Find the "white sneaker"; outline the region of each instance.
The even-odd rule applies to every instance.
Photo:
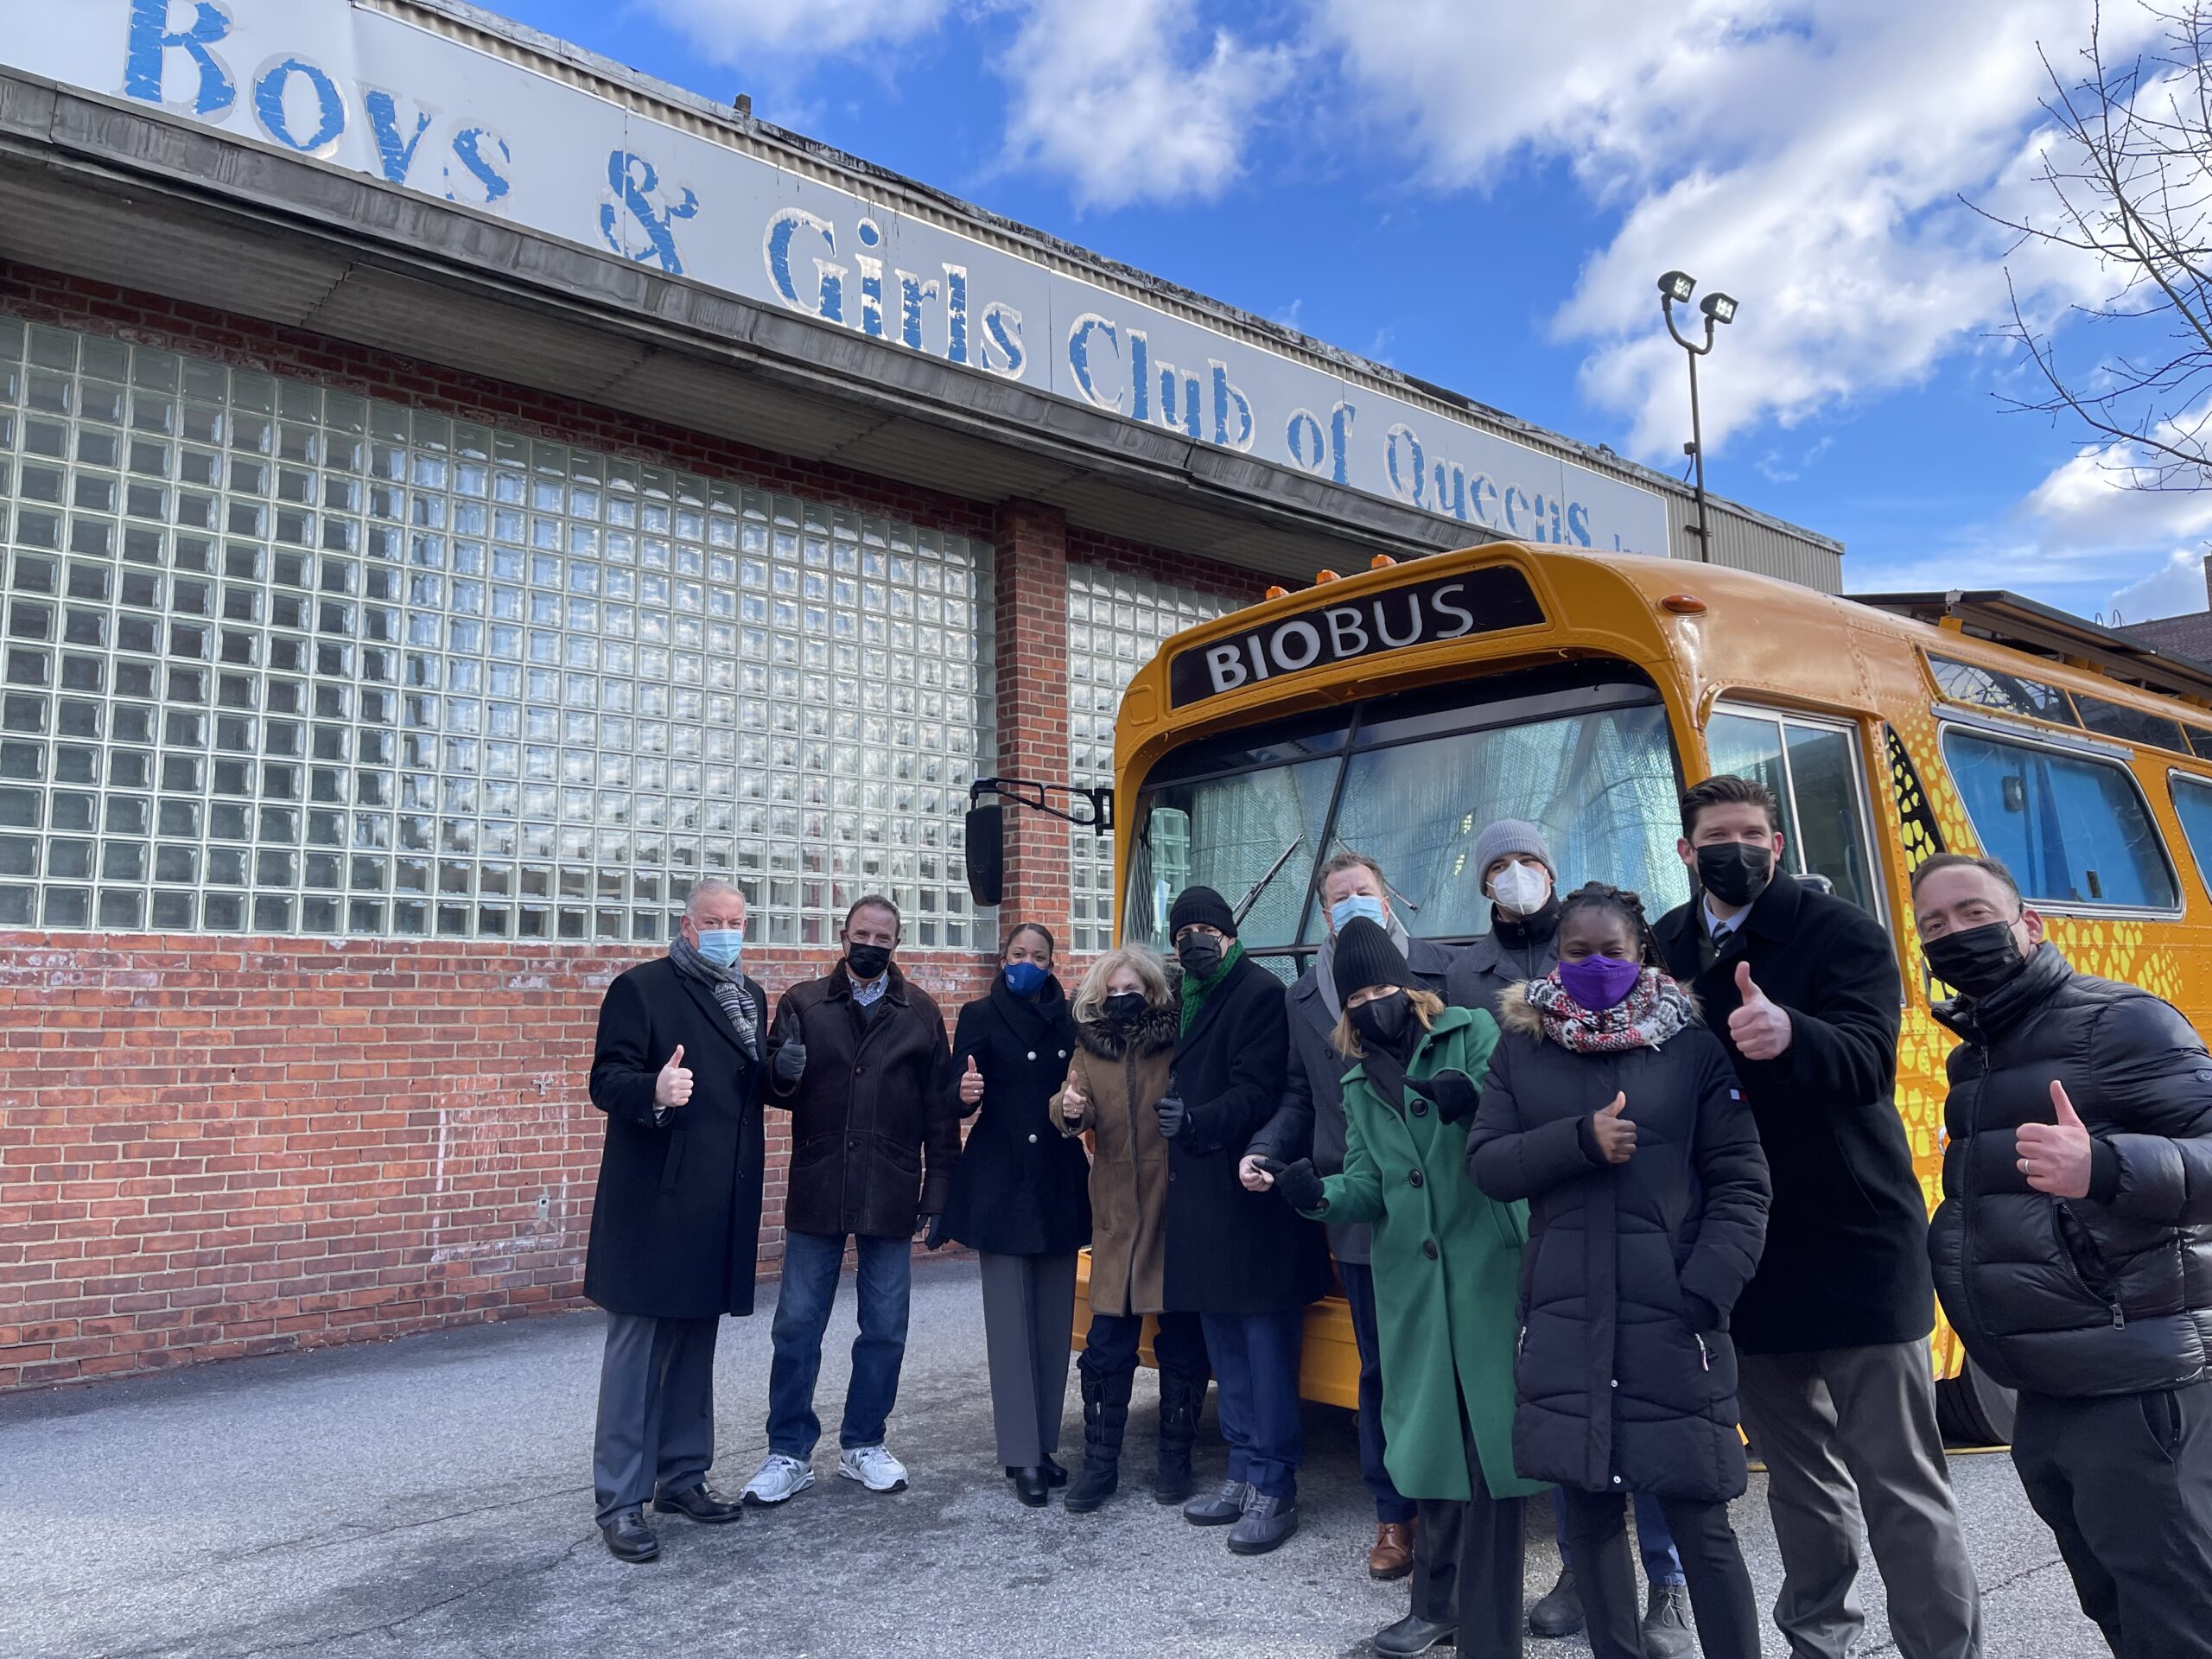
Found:
[[[841,1454],[838,1472],[843,1478],[861,1483],[869,1491],[893,1492],[906,1490],[908,1482],[906,1468],[880,1445],[846,1449]]]
[[[741,1494],[741,1502],[754,1505],[771,1505],[782,1503],[813,1484],[816,1478],[810,1465],[784,1454],[772,1452],[760,1467]]]

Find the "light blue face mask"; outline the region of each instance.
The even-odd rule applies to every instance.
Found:
[[[741,957],[744,938],[742,929],[699,929],[697,932],[699,953],[702,958],[718,967],[727,969],[736,967]]]
[[[1364,917],[1380,926],[1388,926],[1382,900],[1375,895],[1354,894],[1338,901],[1329,910],[1333,930],[1339,932],[1355,918]]]

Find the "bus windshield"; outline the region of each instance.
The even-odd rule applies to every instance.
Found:
[[[1688,876],[1677,856],[1679,771],[1664,709],[1652,687],[1623,664],[1548,670],[1453,686],[1448,696],[1375,702],[1300,723],[1197,744],[1164,757],[1141,790],[1125,902],[1125,938],[1166,947],[1166,914],[1175,893],[1193,882],[1215,887],[1243,916],[1240,939],[1280,973],[1295,970],[1325,935],[1312,890],[1315,872],[1330,855],[1350,848],[1373,856],[1388,874],[1396,911],[1411,933],[1440,940],[1466,940],[1488,931],[1491,906],[1470,860],[1477,835],[1497,818],[1527,818],[1543,830],[1566,888],[1595,878],[1640,891],[1653,918],[1688,896]]]

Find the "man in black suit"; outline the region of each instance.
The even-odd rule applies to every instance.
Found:
[[[607,1121],[583,1288],[608,1314],[593,1464],[598,1519],[611,1554],[629,1563],[655,1560],[660,1544],[642,1516],[645,1504],[711,1525],[734,1520],[741,1510],[704,1484],[713,1455],[712,1367],[720,1317],[752,1313],[763,1179],[762,1095],[770,1062],[765,993],[740,967],[747,911],[743,894],[726,882],[709,879],[693,888],[668,954],[625,971],[610,984],[601,1012],[589,1094]]]
[[[1685,793],[1679,852],[1694,877],[1694,896],[1654,928],[1671,975],[1699,995],[1708,1026],[1726,1045],[1756,1119],[1773,1180],[1772,1215],[1758,1270],[1732,1313],[1744,1427],[1769,1469],[1768,1499],[1785,1574],[1774,1615],[1796,1659],[1843,1659],[1865,1624],[1854,1594],[1862,1525],[1887,1589],[1892,1639],[1905,1659],[1974,1659],[1982,1647],[1978,1587],[1962,1540],[1936,1418],[1929,1343],[1935,1316],[1925,1207],[1893,1091],[1902,1001],[1895,948],[1887,931],[1862,909],[1783,872],[1779,803],[1763,782],[1724,773]]]

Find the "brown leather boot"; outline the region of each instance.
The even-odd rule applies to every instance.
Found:
[[[1379,1523],[1376,1541],[1368,1557],[1370,1577],[1381,1582],[1403,1579],[1414,1570],[1414,1523]]]

